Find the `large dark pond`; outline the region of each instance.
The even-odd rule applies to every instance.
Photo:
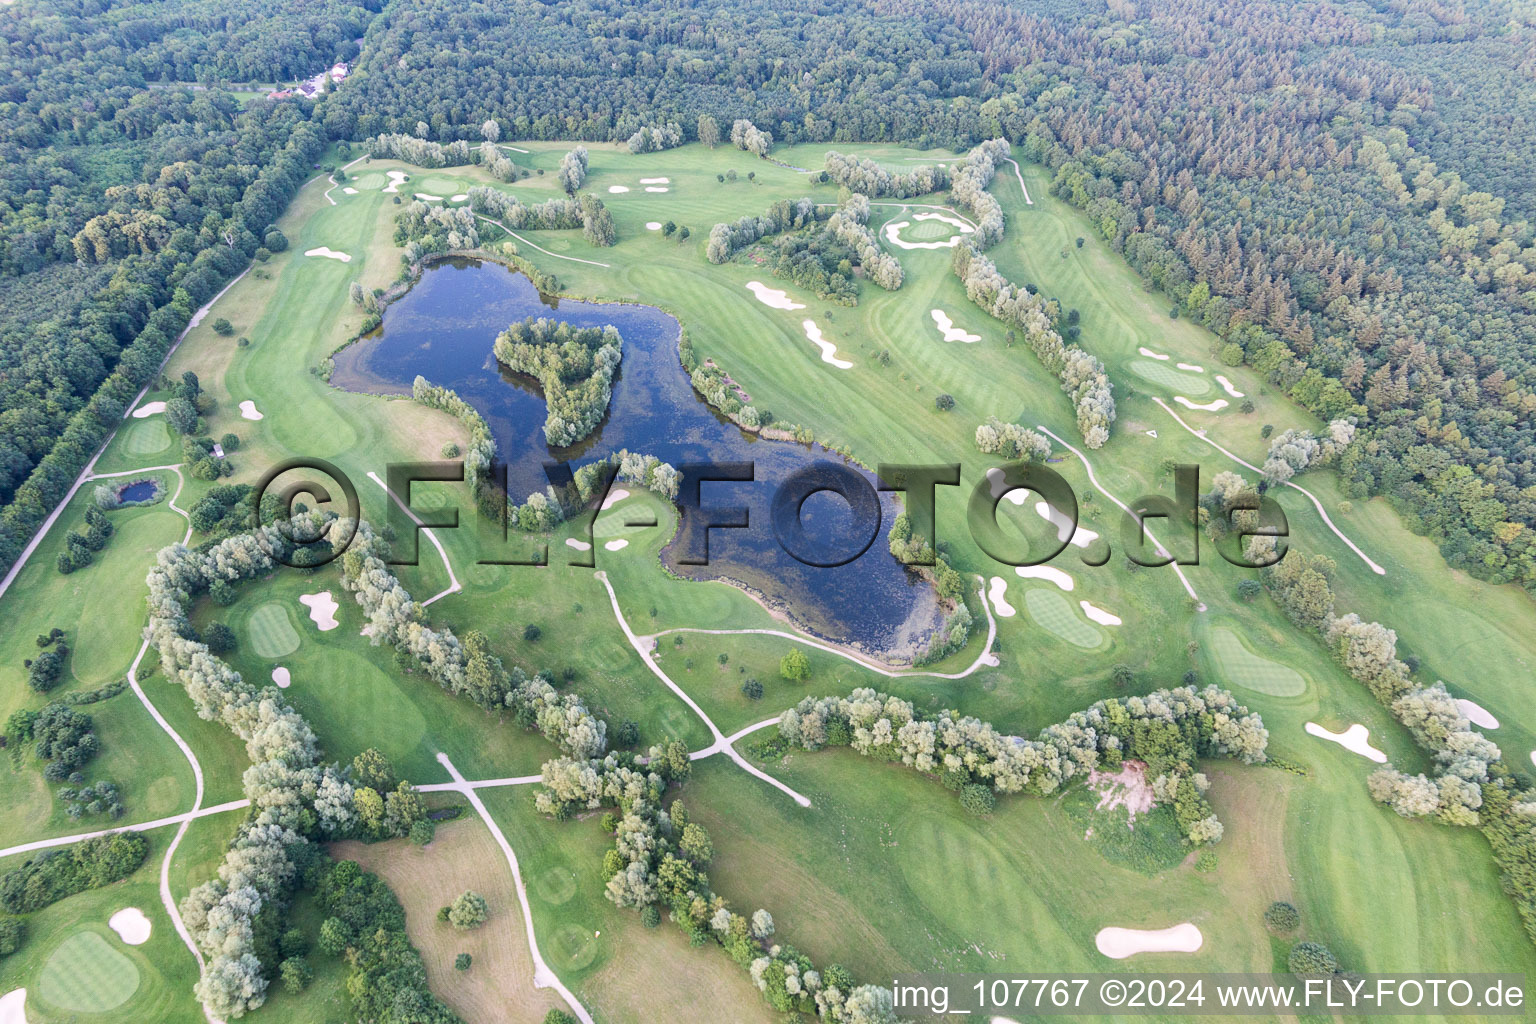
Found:
[[[663,552],[663,561],[680,576],[743,583],[816,634],[894,655],[909,656],[936,624],[938,612],[931,588],[889,556],[886,532],[899,509],[890,493],[881,495],[882,519],[879,535],[861,557],[836,568],[809,567],[786,553],[776,539],[769,512],[777,486],[799,470],[843,464],[841,457],[810,446],[761,439],[720,416],[693,390],[678,357],[679,323],[667,313],[645,305],[584,303],[541,296],[527,278],[498,264],[457,260],[431,265],[408,294],[388,307],[379,333],[337,354],[332,383],[348,390],[407,395],[417,374],[455,391],[485,416],[508,468],[509,492],[516,502],[545,486],[544,463],[566,461],[576,465],[622,449],[654,455],[685,471],[680,495],[685,523],[696,523],[704,509],[740,506],[748,509],[748,527],[708,531],[708,565],[684,564],[699,557],[703,531],[685,529]],[[570,449],[553,449],[544,442],[545,403],[536,381],[501,368],[492,355],[493,340],[509,323],[532,316],[548,317],[583,326],[613,324],[623,336],[623,357],[606,420],[587,439]],[[844,499],[823,491],[804,501],[802,520],[808,538],[826,538],[827,550],[851,551],[854,520]],[[690,464],[753,463],[754,482],[704,482],[700,504],[690,506],[690,480],[709,475]],[[617,556],[598,550],[598,564]]]

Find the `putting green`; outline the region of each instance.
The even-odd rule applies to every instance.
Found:
[[[1137,359],[1129,362],[1126,367],[1133,373],[1145,380],[1191,398],[1203,396],[1211,392],[1211,385],[1203,375],[1179,371],[1161,362],[1144,359]]]
[[[1031,615],[1038,624],[1068,642],[1085,649],[1096,648],[1103,643],[1103,634],[1097,628],[1081,619],[1070,603],[1058,591],[1032,588],[1025,592],[1025,603]]]
[[[551,940],[556,962],[566,970],[579,970],[591,964],[597,955],[600,939],[595,936],[593,928],[567,924],[555,930]]]
[[[270,602],[259,607],[250,615],[247,626],[253,650],[263,658],[275,658],[288,655],[298,648],[300,639],[290,619],[288,609],[278,602]]]
[[[1226,680],[1248,689],[1271,696],[1288,697],[1301,695],[1306,689],[1305,679],[1297,672],[1289,667],[1259,656],[1248,650],[1237,635],[1227,628],[1219,627],[1212,630],[1211,649],[1218,668]]]
[[[944,240],[955,234],[959,233],[959,229],[948,223],[935,219],[915,220],[907,227],[900,230],[897,235],[905,241],[929,241]]]
[[[120,1007],[133,996],[140,984],[139,971],[133,962],[113,947],[106,938],[94,931],[82,931],[69,936],[51,953],[39,976],[38,995],[44,1002],[68,1011],[98,1013]]]
[[[132,423],[124,439],[124,447],[130,453],[138,455],[149,454],[161,451],[170,446],[171,438],[163,417],[153,417]]]

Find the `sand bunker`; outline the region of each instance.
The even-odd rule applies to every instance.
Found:
[[[581,541],[573,538],[568,538],[564,541],[567,546],[580,551],[585,551],[590,550],[591,546],[588,542]]]
[[[1013,617],[1016,613],[1016,608],[1009,603],[1006,598],[1006,591],[1007,583],[1002,577],[994,576],[990,580],[990,588],[988,596],[997,615],[1001,617]]]
[[[1213,411],[1218,411],[1228,406],[1230,403],[1224,399],[1216,399],[1209,403],[1200,404],[1182,396],[1175,396],[1174,401],[1192,410]]]
[[[644,190],[648,193],[665,193],[670,191],[668,187],[662,186],[647,186]]]
[[[389,184],[381,190],[386,193],[394,193],[398,191],[398,186],[409,179],[409,175],[404,172],[392,170],[387,172]]]
[[[771,288],[757,281],[750,281],[744,286],[753,293],[760,302],[773,308],[785,310],[796,310],[805,308],[804,304],[797,303],[790,301],[786,291]]]
[[[935,309],[931,311],[931,317],[941,333],[945,342],[975,343],[982,339],[979,335],[972,334],[956,327],[948,315],[943,310]]]
[[[311,257],[321,257],[338,260],[344,263],[350,262],[352,258],[350,254],[345,253],[332,250],[323,246],[305,251],[305,255]]]
[[[444,197],[428,193],[417,192],[413,194],[416,199],[424,201],[442,201]]]
[[[456,194],[450,197],[450,200],[454,202],[461,202],[465,201],[469,198],[467,193],[459,193],[461,194]]]
[[[358,190],[352,187],[348,186],[343,188],[344,194],[350,195],[354,195],[358,194]]]
[[[154,414],[163,412],[166,406],[166,402],[162,401],[156,401],[143,404],[132,412],[132,417],[142,419]]]
[[[849,369],[854,365],[850,362],[836,357],[837,349],[836,345],[824,339],[820,330],[814,321],[809,319],[802,322],[802,326],[808,339],[820,349],[822,361],[830,364],[840,369]]]
[[[929,211],[916,213],[913,218],[919,221],[936,220],[954,226],[963,234],[973,233],[974,229],[968,224],[956,217],[945,213]]]
[[[1204,367],[1194,364],[1180,362],[1176,364],[1178,369],[1191,372],[1204,373]]]
[[[19,988],[0,997],[0,1024],[28,1024],[24,1009],[27,991],[23,988]]]
[[[651,177],[638,179],[641,185],[666,185],[671,183],[669,177]]]
[[[321,631],[328,631],[337,627],[338,623],[334,616],[339,606],[332,596],[331,592],[327,590],[313,595],[301,595],[298,600],[309,609],[309,615]]]
[[[610,492],[605,498],[600,507],[600,510],[606,510],[621,501],[631,496],[631,493],[627,489],[620,488]]]
[[[1193,923],[1185,922],[1162,930],[1149,930],[1108,927],[1101,930],[1095,937],[1095,944],[1100,953],[1112,959],[1124,959],[1136,954],[1146,952],[1175,952],[1192,953],[1198,951],[1203,943],[1203,935]]]
[[[1500,725],[1499,720],[1485,709],[1473,701],[1466,699],[1457,699],[1456,702],[1462,713],[1471,723],[1485,729],[1498,729]]]
[[[291,674],[289,669],[280,666],[273,669],[271,676],[273,683],[281,689],[287,689],[291,684]]]
[[[139,908],[129,906],[114,913],[109,920],[109,926],[116,932],[123,942],[129,945],[142,945],[150,938],[152,927],[151,922]]]
[[[611,194],[618,194],[630,192],[629,186],[617,185],[608,186],[608,192]]]
[[[1369,741],[1369,730],[1361,724],[1352,724],[1344,733],[1335,733],[1310,721],[1305,724],[1305,731],[1309,734],[1322,739],[1337,743],[1351,751],[1378,763],[1385,763],[1388,759],[1385,753],[1371,745]]]
[[[663,226],[661,222],[650,221],[645,224],[646,230],[656,231],[660,230]]]
[[[912,242],[904,240],[899,237],[899,231],[910,226],[912,222],[905,220],[887,223],[882,231],[886,241],[902,249],[910,250],[921,249],[937,249],[952,248],[960,242],[963,236],[959,234],[953,235],[947,240],[927,242]]]
[[[985,474],[988,480],[992,499],[1005,498],[1016,505],[1022,505],[1027,499],[1029,492],[1027,488],[1019,488],[1007,489],[1004,469],[995,467],[987,470]]]
[[[1087,617],[1096,623],[1103,625],[1119,626],[1124,622],[1121,618],[1108,611],[1098,607],[1086,600],[1080,600],[1080,606]]]
[[[243,400],[239,405],[242,418],[254,421],[263,419],[263,414],[258,411],[252,400]]]
[[[1155,806],[1152,788],[1145,775],[1146,764],[1138,760],[1125,760],[1118,772],[1091,770],[1086,784],[1100,794],[1096,810],[1105,811],[1123,807],[1127,809],[1130,827],[1134,828],[1134,821],[1137,815],[1147,813]]]
[[[1041,579],[1053,583],[1064,591],[1071,592],[1075,587],[1075,582],[1070,575],[1059,569],[1047,566],[1017,566],[1014,571],[1020,578],[1029,579]]]
[[[1231,381],[1225,375],[1217,374],[1214,378],[1229,396],[1235,398],[1241,398],[1245,397],[1244,393],[1236,390]]]
[[[613,540],[607,541],[604,545],[605,550],[612,551],[618,551],[623,549],[629,545],[628,539],[620,538]]]
[[[1156,352],[1145,347],[1139,347],[1138,351],[1142,356],[1158,360],[1165,361],[1169,360],[1171,355]]]
[[[1080,548],[1086,548],[1099,537],[1097,533],[1080,526],[1074,530],[1071,521],[1047,502],[1042,500],[1037,502],[1035,507],[1038,514],[1056,526],[1059,541],[1067,541],[1070,535],[1070,543]]]

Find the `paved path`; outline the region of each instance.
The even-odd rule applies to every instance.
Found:
[[[1309,491],[1288,479],[1284,484],[1300,492],[1311,500],[1316,510],[1324,522],[1337,537],[1371,568],[1377,575],[1386,575],[1386,570],[1367,555],[1334,524],[1319,499]],[[1205,432],[1195,430],[1176,412],[1159,397],[1154,396],[1153,400],[1184,429],[1241,465],[1257,473],[1262,477],[1262,470],[1241,458],[1207,436]]]
[[[486,824],[504,855],[511,870],[524,921],[530,954],[535,966],[534,985],[538,988],[553,988],[559,993],[571,1010],[583,1024],[594,1024],[592,1017],[544,960],[538,948],[533,919],[516,855],[499,826],[488,812],[473,786],[466,781],[445,753],[438,753],[437,759],[453,779],[452,788],[464,796]]]
[[[714,743],[702,753],[690,756],[701,757],[717,752],[724,753],[745,770],[785,793],[803,807],[809,807],[811,803],[809,799],[756,767],[739,754],[725,736],[696,702],[661,669],[652,656],[656,639],[652,636],[639,636],[631,630],[621,611],[616,594],[604,571],[599,570],[594,574],[607,590],[616,619],[631,645],[654,674],[688,706],[694,711],[705,724],[714,738]]]
[[[326,175],[326,180],[330,181],[330,187],[326,189],[323,195],[332,206],[337,205],[336,201],[331,197],[331,191],[340,184],[334,180],[334,173]],[[357,163],[367,158],[366,154],[355,159],[342,167],[341,170],[345,171],[349,169]]]
[[[1027,205],[1034,205],[1028,191],[1022,175],[1020,167],[1016,160],[1011,157],[1005,157],[1006,162],[1012,165],[1017,179],[1023,193],[1024,200]]]
[[[996,623],[990,604],[985,595],[985,580],[978,576],[982,586],[978,591],[988,622],[988,635],[986,644],[971,665],[961,672],[941,673],[912,669],[895,669],[854,652],[791,632],[769,628],[711,629],[691,627],[679,627],[663,630],[649,636],[652,640],[669,634],[688,633],[711,635],[768,635],[782,638],[847,659],[871,671],[889,678],[908,677],[925,677],[953,680],[965,678],[982,668],[994,666],[997,662],[991,653],[996,637]]]
[[[1147,539],[1151,540],[1157,553],[1164,557],[1171,557],[1170,553],[1158,540],[1139,515],[1111,492],[1098,480],[1090,463],[1085,454],[1043,425],[1037,425],[1037,429],[1054,439],[1079,458],[1091,483],[1115,504],[1132,517],[1141,527]],[[1196,610],[1203,613],[1208,607],[1198,596],[1179,564],[1175,561],[1168,563],[1174,570],[1190,597],[1196,602]]]
[[[473,214],[478,218],[497,225],[507,232],[510,236],[540,252],[553,257],[603,268],[609,268],[610,264],[564,255],[545,249],[520,235],[499,220],[476,212]]]
[[[382,487],[385,491],[421,530],[438,551],[450,579],[449,587],[421,603],[422,608],[430,605],[442,598],[462,590],[462,586],[457,579],[445,549],[431,528],[423,526],[422,521],[402,499],[389,488],[385,482],[374,471],[369,471],[368,476]]]

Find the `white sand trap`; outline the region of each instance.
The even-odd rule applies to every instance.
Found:
[[[252,400],[244,400],[239,405],[242,418],[254,421],[264,419],[263,414],[258,411]]]
[[[612,491],[606,496],[600,507],[600,510],[606,510],[621,501],[631,496],[631,492],[625,489],[621,488]]]
[[[645,224],[646,230],[659,231],[663,226],[661,222],[650,221]]]
[[[456,194],[450,197],[450,200],[454,202],[461,202],[465,201],[469,198],[467,193],[459,193],[461,194]]]
[[[418,192],[413,194],[416,199],[424,201],[442,201],[444,197],[428,193]]]
[[[1385,753],[1371,745],[1369,741],[1369,730],[1360,723],[1352,724],[1344,733],[1335,733],[1310,721],[1305,724],[1305,731],[1310,735],[1336,743],[1357,754],[1378,763],[1385,763],[1388,759]]]
[[[955,227],[963,234],[969,234],[975,232],[972,227],[956,217],[943,213],[932,211],[916,213],[914,219],[919,221],[936,220],[946,223]]]
[[[132,414],[133,418],[142,419],[154,414],[163,412],[166,406],[166,402],[162,401],[153,401],[145,404],[134,410]]]
[[[1142,356],[1162,361],[1166,361],[1170,359],[1171,355],[1156,352],[1145,347],[1139,347],[1138,351]]]
[[[288,668],[279,666],[273,669],[271,676],[272,682],[281,689],[287,689],[291,684],[291,674]]]
[[[591,547],[590,543],[578,540],[574,538],[568,538],[564,541],[567,546],[579,551],[589,551]]]
[[[1500,725],[1499,720],[1485,709],[1473,701],[1466,699],[1457,699],[1456,702],[1462,713],[1471,723],[1485,729],[1498,729]]]
[[[1118,626],[1122,624],[1123,620],[1115,614],[1098,607],[1086,600],[1080,600],[1080,606],[1087,617],[1096,623],[1103,625]]]
[[[819,328],[814,321],[809,319],[802,322],[802,326],[808,339],[820,349],[822,361],[844,370],[852,368],[853,363],[836,357],[837,349],[836,345],[824,339]]]
[[[641,185],[666,185],[671,183],[669,177],[651,177],[638,179]]]
[[[760,302],[773,308],[785,310],[796,310],[805,308],[804,304],[791,301],[785,291],[771,288],[758,281],[750,281],[744,286],[752,292]]]
[[[607,541],[604,545],[605,550],[612,551],[618,551],[623,549],[628,546],[629,542],[625,537],[613,540]]]
[[[1531,754],[1531,758],[1533,765],[1536,765],[1536,750],[1533,750]],[[0,1016],[0,1024],[4,1024],[3,1020],[3,1016]]]
[[[665,186],[647,186],[644,190],[648,193],[666,193],[671,190]]]
[[[1026,488],[1015,488],[1006,490],[1005,473],[1003,469],[995,467],[987,470],[986,474],[993,499],[1005,498],[1014,504],[1021,506],[1027,499],[1029,492]]]
[[[26,996],[25,988],[19,988],[0,997],[0,1024],[28,1024],[24,1009]]]
[[[608,186],[608,192],[611,194],[618,194],[630,192],[629,186],[617,185]]]
[[[1148,430],[1144,432],[1146,435],[1155,439],[1158,437],[1157,430]]]
[[[945,311],[938,309],[930,310],[932,319],[942,335],[945,342],[975,343],[982,339],[979,335],[972,334],[954,326],[952,321]]]
[[[358,194],[358,190],[352,187],[348,186],[343,188],[344,194],[349,195],[354,195]]]
[[[108,923],[125,944],[137,946],[145,943],[150,938],[152,927],[151,922],[138,907],[128,907],[118,911],[111,916]]]
[[[1236,390],[1231,381],[1225,375],[1217,374],[1214,378],[1229,396],[1235,398],[1241,398],[1245,397],[1245,393]]]
[[[398,186],[409,179],[409,175],[404,172],[392,170],[387,172],[389,184],[381,190],[386,193],[394,193],[398,192]]]
[[[321,257],[338,260],[344,263],[349,263],[353,257],[349,254],[332,250],[327,247],[323,246],[305,251],[305,255],[311,257]]]
[[[994,576],[990,580],[990,588],[988,596],[997,615],[1004,617],[1012,617],[1016,615],[1016,608],[1009,603],[1006,598],[1006,592],[1007,582],[1002,577]]]
[[[1099,537],[1097,533],[1080,526],[1073,530],[1073,524],[1065,515],[1045,501],[1041,500],[1036,503],[1036,510],[1039,515],[1049,521],[1057,528],[1058,540],[1065,541],[1070,536],[1070,543],[1080,548],[1086,548]]]
[[[1194,364],[1180,362],[1176,364],[1178,369],[1191,372],[1204,373],[1205,369],[1201,366]]]
[[[1227,407],[1230,403],[1224,399],[1216,399],[1209,403],[1202,404],[1196,403],[1184,396],[1175,396],[1174,401],[1192,410],[1217,411]]]
[[[338,623],[334,616],[339,606],[332,596],[331,592],[327,590],[313,595],[301,595],[298,600],[309,609],[309,615],[321,631],[328,631],[337,627]]]
[[[1018,576],[1025,579],[1041,579],[1053,583],[1063,590],[1069,592],[1073,591],[1075,587],[1075,581],[1070,575],[1059,569],[1047,566],[1018,566],[1014,569]]]
[[[904,240],[899,237],[899,232],[911,225],[911,221],[903,220],[885,224],[883,231],[886,240],[891,244],[906,250],[925,249],[929,250],[936,249],[952,248],[960,242],[963,236],[959,234],[953,235],[948,240],[925,242],[913,242]]]
[[[1139,953],[1150,952],[1173,952],[1192,953],[1198,951],[1203,943],[1203,935],[1193,923],[1185,922],[1168,928],[1157,930],[1150,930],[1109,927],[1103,929],[1095,936],[1095,944],[1100,953],[1112,959],[1124,959]]]

